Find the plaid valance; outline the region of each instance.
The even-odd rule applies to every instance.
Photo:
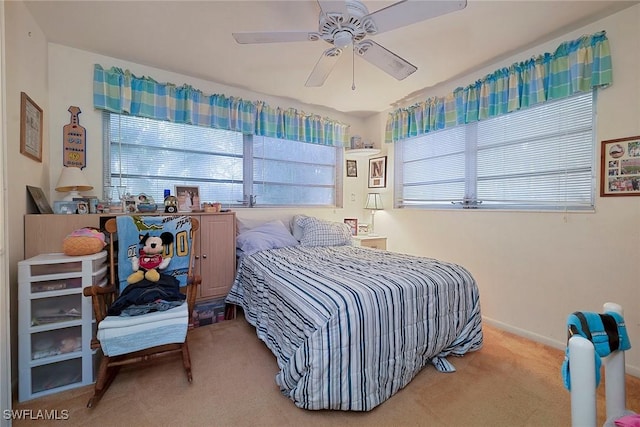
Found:
[[[114,67],[106,70],[98,64],[94,64],[94,108],[120,114],[125,114],[161,120],[235,131],[244,133],[325,145],[342,146],[347,144],[349,126],[329,118],[306,114],[293,108],[285,109],[272,107],[261,101],[249,101],[219,94],[207,95],[188,85],[179,86],[169,83],[160,83],[149,77],[137,77],[129,71]]]
[[[494,117],[538,104],[609,85],[612,81],[612,70],[609,43],[604,30],[575,40],[562,43],[553,54],[545,53],[526,61],[513,64],[509,67],[500,69],[465,87],[460,87],[444,97],[434,97],[406,108],[400,108],[390,113],[387,120],[385,136],[385,142],[394,142],[433,131]]]

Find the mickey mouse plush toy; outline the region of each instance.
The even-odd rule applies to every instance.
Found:
[[[168,232],[164,232],[159,236],[150,236],[148,233],[141,237],[140,243],[141,247],[139,251],[139,257],[134,256],[131,261],[134,273],[128,276],[127,281],[130,285],[139,282],[144,278],[153,282],[157,282],[160,278],[160,274],[158,270],[166,269],[172,258],[163,256],[164,248],[173,242],[173,234]]]

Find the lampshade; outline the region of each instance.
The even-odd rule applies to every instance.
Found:
[[[79,191],[88,191],[93,189],[84,175],[81,169],[76,167],[63,167],[58,181],[56,185],[55,190],[59,192],[70,192],[63,200],[73,200],[74,197],[80,197]]]
[[[365,205],[365,209],[374,210],[382,210],[384,209],[382,204],[381,195],[378,193],[369,193],[367,197],[367,200]]]

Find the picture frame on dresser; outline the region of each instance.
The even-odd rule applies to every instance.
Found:
[[[356,218],[344,218],[344,223],[348,225],[351,231],[351,236],[356,236],[358,233],[358,219]]]
[[[29,194],[34,203],[35,204],[39,214],[54,214],[53,210],[51,206],[47,200],[42,189],[41,188],[27,185],[26,187]]]
[[[199,186],[189,186],[175,185],[175,193],[177,197],[178,201],[178,212],[191,212],[193,209],[198,210],[200,209],[200,195]]]

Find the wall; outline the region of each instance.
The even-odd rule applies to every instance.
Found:
[[[449,211],[393,209],[376,214],[376,230],[392,237],[389,242],[390,249],[448,260],[464,265],[471,271],[479,284],[483,316],[487,322],[539,341],[561,348],[566,344],[566,316],[576,310],[600,311],[605,301],[619,302],[626,310],[626,323],[632,342],[640,342],[640,283],[640,264],[637,259],[640,248],[640,197],[597,197],[595,211],[588,213],[491,212],[479,210]],[[610,41],[614,71],[613,85],[599,92],[597,104],[596,157],[597,170],[599,175],[600,141],[610,139],[640,135],[640,54],[637,47],[640,42],[640,4],[628,9],[516,55],[455,81],[448,82],[426,93],[425,97],[444,95],[459,86],[465,86],[499,68],[544,52],[553,52],[561,42],[606,29]],[[628,372],[640,376],[640,346],[635,346],[627,354]],[[367,121],[367,126],[378,127],[379,135],[384,135],[385,113]],[[392,183],[383,194],[385,206],[392,206]],[[393,149],[388,146],[390,172],[392,177]],[[599,176],[596,176],[596,194],[599,194]]]
[[[17,382],[17,262],[23,259],[24,247],[24,232],[23,217],[28,208],[26,185],[41,187],[47,192],[49,188],[49,133],[47,123],[49,112],[47,72],[47,42],[42,32],[30,15],[23,2],[4,2],[5,10],[5,88],[4,96],[6,103],[5,115],[6,125],[6,176],[10,178],[7,182],[7,199],[10,205],[7,220],[7,242],[9,267],[9,283],[2,281],[0,286],[10,286],[10,308],[12,363],[12,375],[14,386]],[[26,92],[43,110],[44,120],[43,153],[42,163],[37,162],[19,153],[20,141],[20,92]]]

